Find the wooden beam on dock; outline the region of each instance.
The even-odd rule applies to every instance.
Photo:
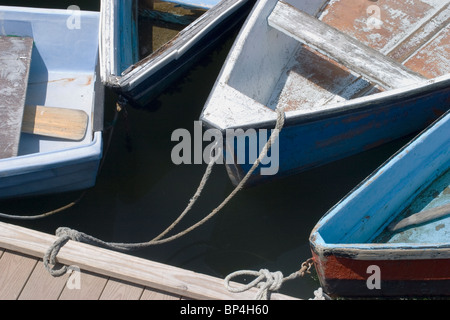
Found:
[[[190,299],[207,300],[253,300],[257,292],[257,288],[241,293],[231,293],[225,288],[223,279],[218,278],[144,259],[74,241],[68,241],[58,254],[56,262],[80,268],[84,272],[88,272],[141,286],[158,290]],[[0,248],[28,255],[41,258],[58,237],[55,236],[13,225],[0,222]],[[271,300],[296,300],[296,298],[276,293],[272,293]],[[37,267],[42,268],[46,272],[41,262]],[[240,284],[232,283],[233,287]]]

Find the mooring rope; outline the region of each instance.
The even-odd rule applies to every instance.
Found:
[[[267,154],[272,145],[278,137],[280,132],[284,125],[285,119],[285,115],[283,109],[276,109],[277,113],[276,125],[269,139],[265,145],[261,153],[245,176],[229,195],[225,199],[222,203],[201,220],[187,229],[169,237],[162,239],[165,235],[175,227],[194,205],[201,193],[212,171],[213,166],[216,162],[216,158],[210,160],[197,190],[186,208],[182,213],[168,228],[155,238],[147,242],[139,243],[113,243],[104,241],[93,237],[81,232],[64,227],[57,229],[56,234],[59,238],[48,250],[44,257],[44,265],[52,276],[59,276],[63,274],[67,271],[67,267],[63,266],[60,270],[51,269],[50,264],[55,265],[57,255],[59,251],[68,240],[72,240],[105,247],[111,249],[121,251],[128,251],[135,250],[159,244],[163,244],[181,237],[204,224],[214,216],[239,192]]]
[[[234,293],[239,293],[247,291],[255,287],[259,289],[254,300],[269,300],[270,293],[279,290],[284,282],[298,278],[303,277],[306,273],[310,273],[310,270],[313,265],[313,260],[311,258],[302,263],[300,270],[293,273],[286,277],[284,277],[282,271],[272,272],[266,269],[262,269],[258,271],[246,270],[237,271],[230,274],[224,279],[227,290]],[[256,278],[249,283],[238,287],[234,287],[230,285],[231,279],[238,276],[251,276]]]

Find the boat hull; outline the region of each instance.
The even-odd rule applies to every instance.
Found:
[[[102,143],[101,132],[97,132],[92,144],[78,149],[57,151],[44,154],[38,154],[0,161],[0,199],[44,195],[87,189],[95,185],[100,162],[102,158]]]
[[[214,28],[212,29],[181,56],[167,64],[160,69],[145,76],[140,77],[136,77],[137,86],[124,85],[120,87],[113,87],[116,92],[127,98],[130,104],[138,108],[146,106],[156,98],[166,89],[189,70],[197,62],[215,47],[243,19],[250,9],[249,1],[248,3],[223,20],[215,24]]]
[[[319,275],[320,283],[323,290],[332,297],[392,297],[445,296],[450,296],[450,259],[429,259],[375,260],[362,260],[334,255],[321,256],[313,252],[314,265]],[[374,265],[379,271],[379,283],[375,284],[375,273]],[[395,255],[396,251],[392,250],[389,254]]]
[[[22,132],[20,137],[18,156],[0,159],[0,199],[14,198],[72,191],[90,188],[95,185],[99,167],[103,154],[103,135],[104,87],[100,79],[98,59],[98,42],[100,15],[96,12],[33,8],[17,7],[0,7],[0,13],[2,17],[0,34],[32,37],[34,41],[27,92],[26,104],[85,111],[88,116],[86,133],[83,138],[74,140],[44,136]],[[68,24],[80,17],[80,26]]]
[[[443,114],[450,108],[450,81],[446,80],[441,83],[422,90],[415,90],[364,102],[351,108],[338,111],[312,115],[311,117],[287,117],[285,126],[281,130],[279,138],[278,172],[272,175],[263,175],[259,170],[255,170],[246,185],[253,185],[263,182],[268,182],[278,178],[308,170],[362,152],[392,141],[421,131]],[[226,163],[227,171],[233,184],[238,184],[250,169],[253,163],[240,163],[234,161]],[[269,124],[265,123],[252,123],[242,129],[272,129],[276,126],[274,121]],[[225,153],[237,154],[237,143],[232,151],[225,149]],[[204,121],[208,128],[214,127]],[[250,146],[245,152],[250,153]]]
[[[394,83],[391,89],[382,90],[369,81],[364,80],[356,71],[349,72],[352,66],[341,66],[330,56],[315,52],[314,47],[297,40],[296,36],[287,34],[274,27],[273,13],[279,0],[262,0],[257,2],[238,35],[199,117],[207,129],[219,129],[226,140],[227,130],[275,129],[278,111],[284,112],[285,122],[278,139],[278,149],[272,147],[278,166],[278,170],[269,169],[270,175],[256,169],[247,181],[247,185],[253,185],[305,171],[344,158],[420,131],[450,108],[449,94],[450,76],[447,69],[448,63],[440,64],[439,71],[405,84]],[[315,1],[287,0],[289,7],[317,18],[367,47],[367,53],[376,50],[383,53],[409,47],[409,34],[421,34],[423,41],[434,34],[422,34],[423,28],[422,23],[436,25],[432,17],[439,16],[445,5],[434,0],[433,6],[427,8],[427,18],[411,25],[411,19],[405,19],[400,25],[396,19],[392,26],[387,23],[391,16],[401,15],[394,9],[402,6],[396,1],[386,2],[385,7],[386,14],[383,35],[383,45],[372,39],[364,29],[354,25],[365,7],[371,5],[371,1]],[[229,177],[234,185],[239,184],[253,165],[254,161],[239,161],[235,155],[246,151],[240,158],[251,159],[255,146],[247,146],[247,151],[235,143],[224,145],[225,163]],[[447,29],[443,28],[438,35],[445,38]],[[258,152],[268,139],[259,141]],[[396,63],[410,67],[408,63],[400,59]],[[422,49],[412,52],[422,57]],[[446,54],[442,54],[442,59],[448,61]],[[435,60],[430,58],[426,60],[431,64]],[[270,163],[261,167],[274,166]],[[416,72],[426,72],[417,68]]]
[[[383,164],[322,217],[312,231],[310,237],[310,245],[318,276],[325,292],[332,297],[401,296],[450,296],[450,245],[448,238],[450,215],[445,213],[440,216],[429,216],[433,209],[442,209],[449,203],[450,165],[450,142],[448,134],[450,127],[450,111],[447,112]],[[408,226],[403,223],[401,228],[394,227],[414,216],[430,217]],[[373,286],[375,279],[379,284]]]
[[[111,50],[110,46],[115,46],[113,37],[117,37],[117,32],[110,30],[111,25],[104,23],[102,39],[102,61],[102,76],[104,84],[128,100],[129,104],[138,107],[148,106],[153,100],[191,68],[200,59],[220,42],[234,28],[240,23],[249,12],[254,1],[250,0],[223,1],[212,7],[198,19],[181,31],[179,35],[150,55],[138,61],[134,61],[126,70],[115,70],[106,63],[114,59],[109,56],[118,54],[115,50]],[[128,53],[123,53],[124,57],[118,56],[113,58],[118,61],[126,60],[122,64],[132,61]],[[104,5],[107,10],[103,10],[103,20],[107,21],[109,12],[114,10]],[[122,22],[134,25],[135,27],[125,26],[130,29],[136,28],[136,21],[129,19]],[[117,5],[128,7],[131,2],[122,3],[119,1]],[[123,28],[124,26],[114,26],[114,28]]]

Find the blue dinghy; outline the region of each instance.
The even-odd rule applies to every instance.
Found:
[[[450,29],[448,24],[450,13],[450,1],[417,0],[414,6],[405,6],[402,1],[388,0],[376,3],[368,0],[305,1],[301,0],[259,0],[241,30],[204,107],[200,118],[206,129],[219,130],[228,141],[224,146],[224,161],[232,183],[238,184],[253,165],[257,153],[267,141],[267,136],[256,137],[257,143],[242,145],[226,136],[229,131],[239,138],[248,137],[255,142],[255,135],[275,128],[279,110],[285,115],[285,121],[276,144],[260,166],[261,170],[255,170],[248,181],[249,185],[300,172],[341,159],[422,130],[450,108]]]
[[[17,146],[13,153],[0,155],[0,199],[56,193],[85,189],[93,186],[96,182],[97,173],[102,154],[103,106],[104,94],[98,71],[99,13],[74,10],[43,9],[19,7],[0,6],[0,36],[4,45],[0,59],[3,59],[0,74],[0,120],[13,125],[10,136],[1,136],[0,146],[14,142]],[[14,62],[27,60],[28,64],[27,71],[22,73],[23,99],[17,99],[18,95],[12,95],[10,89],[18,85],[7,81],[17,77],[19,69],[8,71],[5,66],[15,66]],[[4,107],[4,102],[11,98],[15,99],[16,121],[11,122],[11,108]],[[31,52],[20,51],[18,44],[22,45],[28,41],[31,45]],[[9,56],[4,54],[11,49]],[[72,134],[74,130],[78,131],[76,135]]]
[[[215,0],[167,1],[151,0],[147,1],[129,0],[101,0],[101,67],[102,79],[105,85],[111,88],[128,100],[130,104],[140,107],[148,104],[186,71],[213,46],[247,14],[250,8],[252,0]]]
[[[430,127],[409,143],[338,203],[317,223],[310,236],[310,243],[318,276],[324,291],[332,296],[351,296],[355,297],[372,296],[450,296],[450,111],[449,111]]]

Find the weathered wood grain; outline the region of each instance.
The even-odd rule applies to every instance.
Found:
[[[332,59],[338,62],[376,84],[386,89],[391,89],[419,82],[426,79],[392,59],[369,47],[338,30],[334,28],[282,1],[279,1],[268,18],[268,24],[272,27],[290,36],[312,48],[325,54]]]
[[[139,300],[142,295],[144,290],[143,286],[133,284],[122,280],[110,279],[107,283],[99,299],[102,300]]]
[[[441,218],[445,216],[450,215],[450,203],[437,207],[419,212],[405,218],[400,221],[393,224],[388,227],[390,231],[395,232],[405,228],[407,228],[422,224],[437,219]]]
[[[448,3],[435,14],[431,19],[426,21],[426,22],[390,51],[387,55],[398,61],[404,61],[415,53],[426,43],[432,39],[437,33],[448,25],[450,21],[450,3]]]
[[[0,259],[0,300],[17,300],[27,281],[29,276],[37,264],[38,259],[21,254],[12,253],[12,252],[5,251]]]
[[[108,281],[108,277],[84,271],[79,273],[79,283],[75,283],[75,280],[72,281],[73,285],[71,286],[66,285],[63,290],[58,300],[98,300],[100,297]]]
[[[254,289],[241,293],[231,293],[225,288],[223,279],[218,278],[132,256],[117,252],[73,241],[69,241],[61,250],[57,256],[57,262],[67,265],[76,266],[80,269],[100,274],[169,293],[193,299],[202,299],[235,300],[239,299],[250,300],[255,298],[258,289]],[[0,247],[28,254],[39,257],[43,257],[48,248],[53,244],[57,237],[25,228],[4,223],[0,223]],[[295,298],[275,293],[270,296],[274,300],[290,300]],[[233,287],[240,284],[232,283]],[[37,266],[37,268],[44,269],[43,267]]]
[[[85,135],[89,118],[85,111],[65,108],[40,106],[26,106],[23,117],[22,132],[72,140],[81,140]]]
[[[52,277],[47,271],[44,267],[42,261],[39,261],[31,274],[17,300],[58,300],[63,290],[66,285],[69,275],[67,274],[57,278]]]
[[[33,43],[33,39],[29,38],[0,36],[0,158],[7,158],[16,156],[18,152],[25,101],[27,89]]]
[[[157,290],[146,288],[140,298],[140,300],[180,300],[181,298],[180,296],[169,294],[165,292]]]

